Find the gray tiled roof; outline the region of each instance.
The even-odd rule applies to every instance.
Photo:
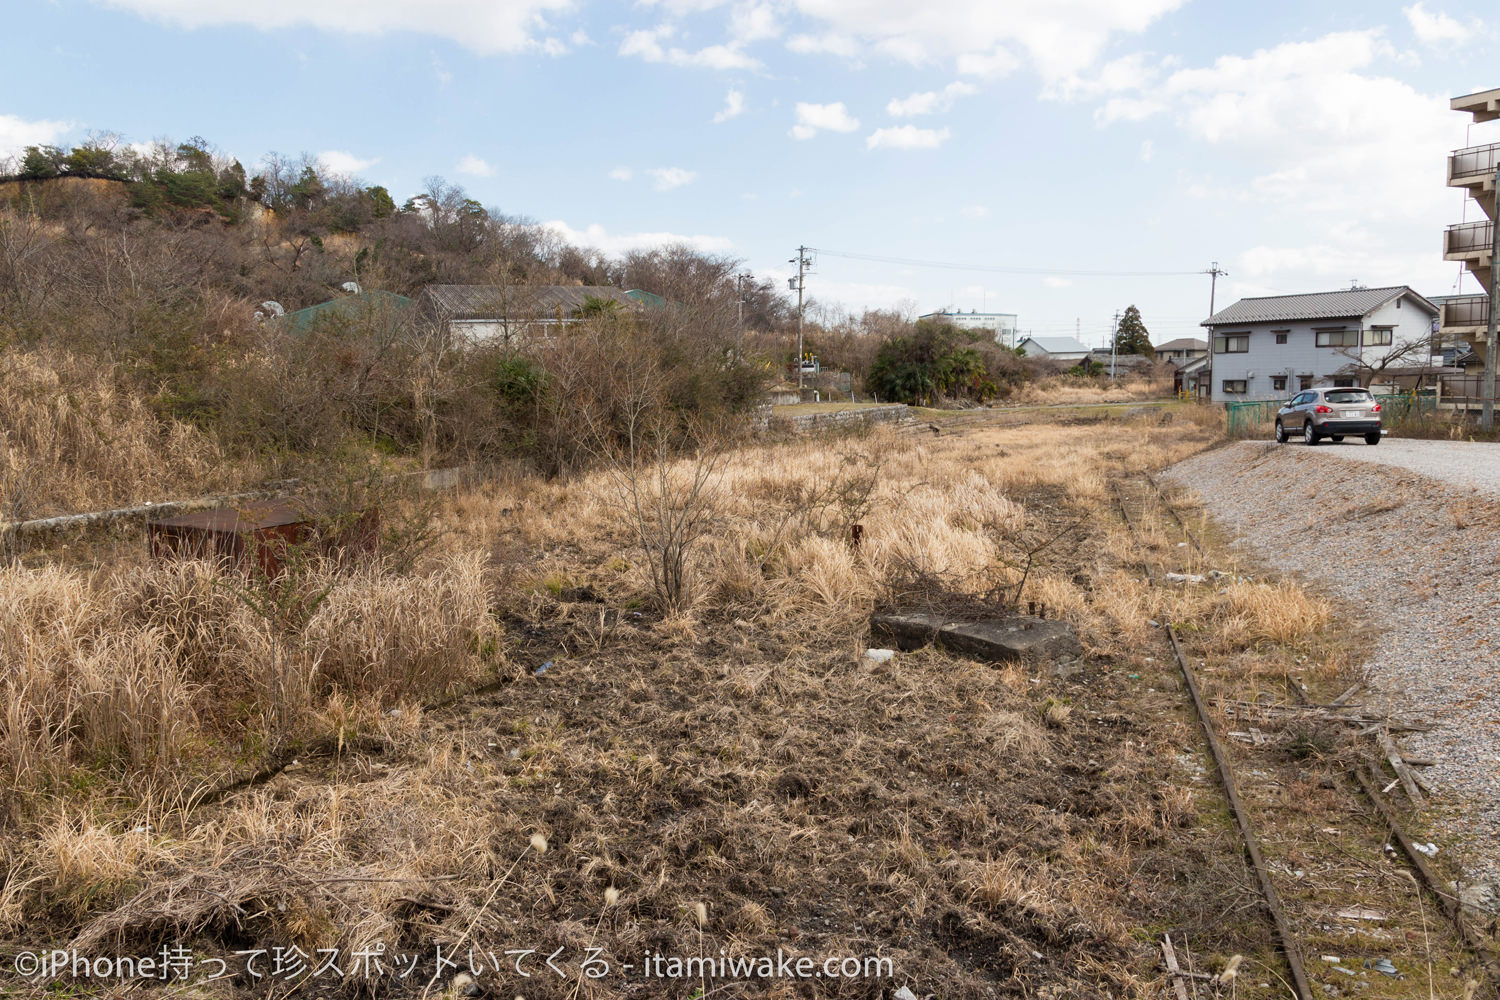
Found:
[[[1206,340],[1188,337],[1173,340],[1154,347],[1158,353],[1166,351],[1201,350],[1207,350],[1208,344]]]
[[[1419,301],[1430,306],[1429,302],[1405,285],[1376,288],[1363,288],[1328,292],[1248,298],[1242,299],[1216,313],[1201,324],[1208,327],[1265,322],[1278,322],[1325,319],[1360,318],[1401,294],[1409,294]]]
[[[1022,342],[1031,341],[1048,354],[1069,353],[1085,354],[1090,350],[1087,346],[1073,338],[1067,337],[1025,337]]]
[[[480,319],[510,317],[550,317],[559,313],[566,318],[583,306],[585,299],[590,297],[621,302],[622,307],[637,308],[640,303],[620,289],[612,286],[478,285],[428,285],[421,294],[420,301],[424,311],[452,319]]]

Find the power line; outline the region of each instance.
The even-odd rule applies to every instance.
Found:
[[[1195,276],[1206,272],[1200,270],[1188,271],[1122,271],[1012,267],[944,262],[837,251],[821,248],[810,248],[823,255],[861,261],[906,266],[993,273],[1087,277]]]

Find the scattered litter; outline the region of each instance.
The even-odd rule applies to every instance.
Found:
[[[534,676],[539,676],[543,674],[552,666],[554,661],[549,660],[540,665],[534,672]]]
[[[520,749],[516,748],[509,751],[509,755],[510,759],[515,760],[519,759],[521,755]]]
[[[1384,975],[1394,978],[1399,977],[1400,973],[1391,961],[1386,958],[1381,958],[1373,961],[1367,959],[1364,963],[1364,968],[1372,968]]]
[[[1160,628],[1160,622],[1153,620],[1149,620],[1149,625],[1154,628]]]
[[[881,663],[890,661],[895,657],[895,650],[880,648],[873,648],[865,650],[865,657],[872,661]]]
[[[399,708],[393,708],[386,713],[388,717],[396,718],[402,715],[402,710]]]
[[[1179,542],[1178,544],[1177,542],[1177,547],[1183,547],[1183,548],[1187,547],[1187,542]]]
[[[1433,857],[1437,854],[1439,849],[1434,843],[1429,842],[1425,844],[1419,843],[1414,843],[1413,846],[1419,852],[1429,857]]]
[[[1383,921],[1388,919],[1387,915],[1379,911],[1364,907],[1351,907],[1336,912],[1336,916],[1342,919],[1351,920]]]
[[[1188,574],[1167,572],[1163,578],[1170,583],[1197,584],[1204,583],[1207,578],[1201,574]]]
[[[1129,679],[1140,679],[1140,674],[1132,673],[1127,675]]]
[[[901,986],[893,995],[893,1000],[917,1000],[916,996],[907,986]]]
[[[1331,955],[1323,955],[1321,957],[1323,962],[1336,964],[1340,962],[1341,960],[1339,956]]]

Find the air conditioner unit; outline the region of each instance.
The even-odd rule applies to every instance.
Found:
[[[1247,378],[1256,376],[1256,372],[1252,370],[1245,373]]]

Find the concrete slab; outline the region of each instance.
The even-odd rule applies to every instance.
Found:
[[[973,658],[990,661],[1006,661],[1028,659],[1061,659],[1081,656],[1082,648],[1074,629],[1064,622],[1027,616],[1018,616],[972,622],[957,622],[934,615],[910,613],[872,616],[871,623],[872,633],[907,651],[935,642],[943,647]]]

